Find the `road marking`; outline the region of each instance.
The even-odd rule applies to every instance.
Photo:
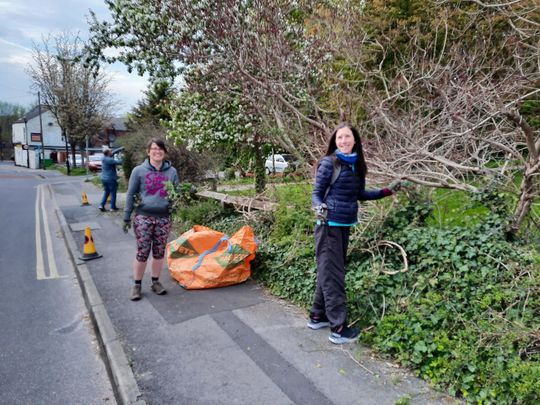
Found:
[[[61,277],[58,272],[52,249],[52,243],[47,212],[45,208],[43,187],[46,185],[41,185],[37,187],[37,192],[35,209],[36,233],[36,272],[38,280],[62,278]],[[47,253],[49,271],[50,275],[46,277],[43,255],[43,250],[41,234],[41,220],[43,220],[43,224],[45,237],[45,245]]]
[[[0,178],[7,179],[32,179],[39,178],[38,176],[22,175],[12,175],[0,174]]]
[[[48,263],[49,263],[50,278],[59,278],[59,276],[52,248],[51,232],[50,231],[47,211],[45,208],[43,192],[42,188],[41,209],[42,207],[43,218],[47,248]]]
[[[37,279],[42,280],[46,278],[45,273],[44,267],[42,250],[41,241],[41,219],[39,213],[40,202],[42,190],[42,186],[38,186],[37,191],[35,209],[35,219],[36,227],[35,231],[36,241],[36,267]]]

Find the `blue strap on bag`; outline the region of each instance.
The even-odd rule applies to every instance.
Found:
[[[227,242],[228,245],[227,250],[229,253],[231,250],[231,246],[229,242],[228,243],[229,237],[230,236],[225,235],[210,249],[207,250],[201,253],[197,262],[193,267],[192,270],[193,271],[197,270],[201,265],[204,258],[209,254],[216,252],[217,250],[223,242]]]

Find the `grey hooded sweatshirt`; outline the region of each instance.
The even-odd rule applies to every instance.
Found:
[[[136,214],[155,217],[166,217],[170,215],[170,203],[165,185],[166,182],[170,181],[176,186],[179,182],[178,174],[176,170],[169,161],[164,160],[159,171],[149,163],[149,159],[146,159],[143,163],[135,167],[130,176],[124,212],[124,221],[129,221],[134,207],[134,199],[137,194],[139,197],[139,203],[136,209]]]

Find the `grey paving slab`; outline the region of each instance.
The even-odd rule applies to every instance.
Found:
[[[88,226],[91,230],[101,229],[100,225],[95,222],[79,222],[75,223],[72,223],[69,225],[72,232],[84,231]]]
[[[323,329],[315,331],[306,327],[307,322],[303,312],[283,301],[269,298],[263,304],[235,310],[234,314],[280,355],[293,367],[310,381],[327,397],[335,404],[353,404],[369,405],[373,404],[392,405],[402,398],[411,398],[413,404],[447,404],[452,402],[448,397],[436,393],[423,381],[415,377],[410,373],[386,361],[374,358],[369,349],[361,345],[350,345],[336,346],[328,342],[329,330]]]

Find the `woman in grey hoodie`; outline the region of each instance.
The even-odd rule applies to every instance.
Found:
[[[170,209],[171,203],[164,183],[170,182],[176,186],[179,182],[177,171],[165,157],[167,150],[164,142],[160,139],[152,139],[148,142],[147,149],[148,158],[141,164],[134,168],[130,176],[124,212],[124,233],[131,227],[131,214],[135,205],[135,196],[138,195],[138,203],[133,220],[134,231],[137,244],[137,253],[133,265],[133,276],[135,284],[132,290],[131,300],[141,300],[141,285],[150,251],[152,251],[153,260],[151,265],[152,291],[159,295],[165,294],[166,292],[159,280],[165,259],[165,249],[171,226]]]

